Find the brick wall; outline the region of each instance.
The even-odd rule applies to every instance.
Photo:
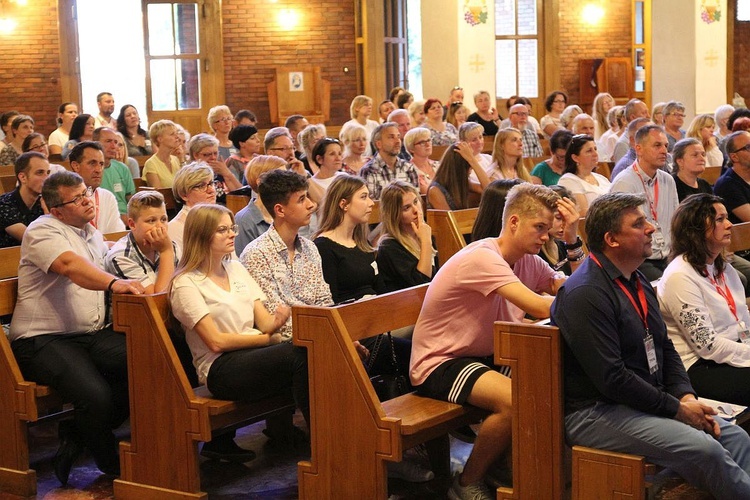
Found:
[[[605,15],[598,25],[592,26],[583,22],[581,18],[581,11],[586,2],[575,0],[560,0],[559,18],[560,28],[559,44],[560,50],[560,79],[561,89],[569,95],[569,103],[577,103],[579,99],[579,79],[578,60],[585,59],[612,57],[630,57],[632,40],[631,29],[631,8],[632,0],[610,0],[604,3]]]
[[[13,109],[35,117],[36,129],[45,134],[52,132],[56,127],[57,108],[61,102],[60,73],[57,4],[56,0],[28,0],[26,7],[11,7],[18,24],[12,35],[0,34],[0,110],[4,111]]]
[[[266,84],[274,78],[276,66],[299,64],[320,66],[322,77],[331,82],[331,115],[330,124],[340,125],[349,119],[349,105],[356,92],[356,63],[354,29],[354,2],[350,0],[327,0],[314,3],[302,0],[280,0],[272,4],[265,0],[223,0],[224,61],[225,69],[226,103],[233,112],[245,108],[253,110],[258,116],[260,127],[270,126],[270,116],[267,100]],[[301,15],[299,24],[294,31],[284,31],[276,23],[276,13],[283,9],[294,9]],[[348,73],[343,72],[344,67],[350,68]]]
[[[750,58],[746,57],[750,50],[750,22],[741,22],[734,20],[734,91],[739,93],[746,99],[746,103],[750,104]]]

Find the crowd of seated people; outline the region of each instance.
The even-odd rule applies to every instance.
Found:
[[[750,221],[750,112],[724,105],[713,114],[699,114],[684,131],[685,107],[677,99],[654,107],[653,114],[636,98],[619,107],[609,93],[596,96],[589,116],[560,90],[545,98],[545,115],[536,121],[528,98],[509,98],[504,121],[486,90],[474,95],[474,111],[463,103],[463,89],[455,87],[445,103],[434,97],[415,103],[413,94],[397,89],[373,111],[373,99],[360,94],[351,101],[350,120],[341,125],[338,138],[329,137],[325,127],[295,114],[261,138],[254,113],[243,109],[234,116],[228,106],[214,106],[207,115],[208,133],[189,131],[169,120],[158,120],[145,129],[135,107],[126,103],[115,120],[112,94],[100,93],[98,115],[80,113],[76,103],[65,102],[57,110],[58,127],[48,139],[34,129],[34,118],[18,112],[3,112],[0,164],[15,166],[16,189],[0,196],[0,247],[20,245],[28,253],[25,234],[34,225],[76,229],[71,255],[36,257],[38,268],[51,270],[70,286],[92,291],[169,292],[173,310],[186,331],[199,379],[219,398],[240,399],[292,389],[304,414],[307,409],[304,355],[292,348],[289,306],[300,304],[333,305],[428,282],[430,288],[414,334],[414,353],[410,335],[393,340],[400,368],[423,395],[485,407],[491,413],[479,431],[471,458],[450,489],[454,499],[486,494],[485,479],[508,443],[508,377],[491,366],[490,330],[493,320],[549,317],[551,300],[568,275],[575,274],[589,251],[579,237],[579,218],[612,193],[627,193],[648,229],[636,269],[651,282],[662,278],[657,287],[661,315],[697,394],[747,405],[748,395],[724,382],[743,378],[750,359],[743,349],[750,344],[747,303],[750,263],[739,255],[726,255],[732,224]],[[480,207],[469,245],[437,269],[433,230],[425,221],[425,209],[457,210]],[[91,419],[84,416],[74,428],[60,428],[63,447],[55,471],[64,483],[73,460],[85,446],[92,450],[105,472],[117,472],[108,434],[79,428]],[[255,455],[225,440],[206,448],[205,456],[250,459]],[[427,481],[433,474],[412,464],[388,469],[392,475],[416,481]],[[235,214],[222,207],[233,190],[251,194],[247,206]],[[36,356],[44,347],[31,344],[27,335],[14,334],[17,355]],[[83,255],[95,280],[81,278],[63,265]],[[123,231],[131,231],[111,248],[89,241],[93,235]],[[159,189],[171,189],[180,209],[169,222]],[[724,173],[713,187],[700,177],[706,167],[723,167]],[[289,422],[269,422],[269,432],[280,439],[289,433]],[[597,173],[601,160],[619,161],[610,178]],[[50,154],[65,157],[76,176],[49,162]],[[24,360],[25,373],[46,383],[31,358]],[[381,226],[370,232],[370,214],[378,202]],[[64,325],[45,333],[77,334],[76,325]],[[358,346],[364,360],[377,341],[368,339]],[[449,348],[460,327],[472,333]],[[463,385],[453,392],[446,384],[461,377]],[[137,178],[155,191],[135,191]],[[494,137],[491,154],[485,153],[485,136]],[[242,310],[243,317],[227,317],[227,309]],[[141,169],[131,156],[148,157]],[[598,248],[609,251],[614,242],[606,239]],[[253,308],[232,306],[248,299]],[[121,413],[106,422],[120,422]]]

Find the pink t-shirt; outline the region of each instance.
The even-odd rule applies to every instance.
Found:
[[[519,281],[533,291],[538,292],[548,289],[552,279],[560,277],[549,265],[536,255],[525,255],[511,268],[503,258],[496,238],[487,238],[471,244],[452,257],[438,272],[429,287],[413,334],[410,377],[413,385],[420,385],[438,365],[447,360],[462,357],[485,357],[493,354],[493,325],[496,320],[522,322],[525,312],[494,292],[500,287]]]

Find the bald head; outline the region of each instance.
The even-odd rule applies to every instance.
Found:
[[[593,119],[590,115],[586,114],[579,114],[573,119],[572,126],[572,132],[575,134],[582,134],[594,136],[595,124]]]
[[[510,107],[509,114],[509,118],[512,127],[521,130],[525,128],[527,123],[529,114],[528,109],[524,104],[515,104]]]

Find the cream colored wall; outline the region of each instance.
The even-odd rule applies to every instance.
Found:
[[[718,106],[726,103],[727,47],[727,0],[708,0],[704,2],[708,7],[716,3],[721,14],[719,22],[705,23],[700,17],[701,0],[695,0],[695,34],[695,68],[696,82],[695,107],[696,113],[713,113]]]

